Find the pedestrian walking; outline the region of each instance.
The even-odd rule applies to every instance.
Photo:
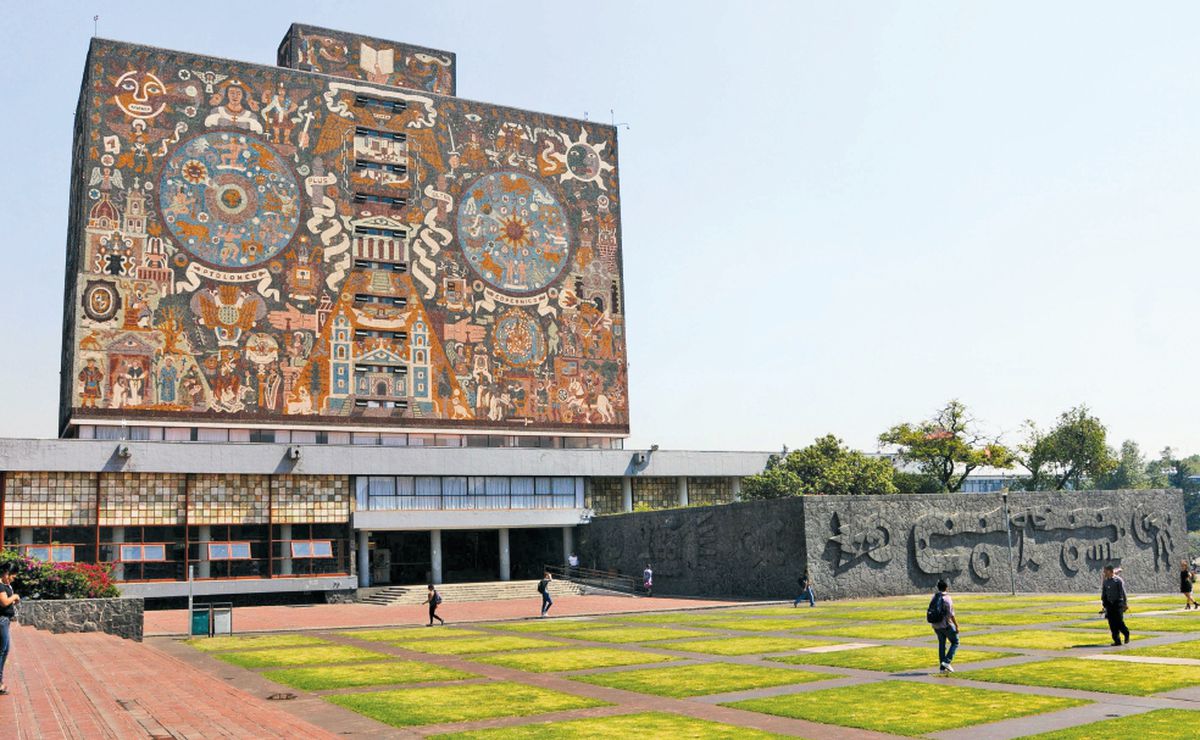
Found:
[[[652,597],[653,581],[653,572],[649,563],[643,573],[644,586],[647,597]]]
[[[933,628],[937,637],[940,670],[942,674],[954,673],[952,662],[959,645],[959,628],[952,599],[948,593],[948,583],[944,578],[937,582],[937,592],[933,596],[927,609],[927,621]]]
[[[549,590],[549,585],[552,580],[552,574],[547,570],[538,584],[537,588],[542,597],[541,613],[541,617],[545,617],[548,611],[552,607],[553,603]]]
[[[1180,590],[1186,599],[1185,610],[1194,609],[1200,609],[1200,603],[1197,603],[1192,594],[1194,584],[1196,579],[1196,575],[1189,567],[1187,559],[1180,561]]]
[[[1104,579],[1101,591],[1101,598],[1104,614],[1108,622],[1114,646],[1121,645],[1121,637],[1124,637],[1124,644],[1128,644],[1130,637],[1130,632],[1124,621],[1124,614],[1128,610],[1127,595],[1124,582],[1119,574],[1120,570],[1108,565],[1103,568]]]
[[[429,605],[429,622],[427,626],[432,626],[435,619],[441,624],[445,624],[444,619],[437,615],[436,611],[442,600],[440,593],[436,590],[434,584],[428,585],[428,592],[427,599],[424,603]]]
[[[0,571],[0,695],[8,694],[8,688],[3,678],[5,664],[10,651],[11,641],[10,629],[12,620],[16,617],[15,607],[20,601],[21,597],[15,593],[12,584],[17,569],[13,563],[6,563]]]
[[[811,607],[815,607],[815,598],[809,570],[806,567],[798,580],[799,590],[799,594],[794,601],[793,606],[798,607],[799,603],[807,598]]]

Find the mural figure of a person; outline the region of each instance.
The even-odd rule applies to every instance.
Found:
[[[160,402],[165,403],[172,404],[176,402],[177,384],[179,374],[173,358],[168,356],[159,371],[158,382],[158,397]]]
[[[233,128],[245,129],[257,133],[263,133],[263,126],[252,111],[258,107],[241,81],[233,80],[228,83],[222,92],[212,98],[211,104],[216,106],[204,121],[206,127]]]
[[[102,397],[102,382],[104,377],[103,373],[97,366],[95,358],[88,358],[86,366],[79,372],[78,379],[82,382],[81,397],[81,407],[97,407]]]

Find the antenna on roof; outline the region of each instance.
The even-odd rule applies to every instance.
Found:
[[[583,116],[585,121],[586,121],[590,120],[588,111],[584,111],[584,112]]]
[[[615,112],[610,107],[610,123],[614,128],[623,127],[628,130],[631,128],[629,124],[624,122],[619,123],[615,121]]]
[[[93,36],[94,37],[98,35],[98,21],[100,16],[98,14],[93,16],[94,29]]]

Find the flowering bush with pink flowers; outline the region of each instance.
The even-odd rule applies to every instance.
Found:
[[[111,566],[82,563],[48,563],[21,555],[14,550],[0,550],[0,568],[12,563],[15,568],[14,588],[23,598],[52,599],[91,598],[108,598],[120,596],[120,592],[111,579]]]

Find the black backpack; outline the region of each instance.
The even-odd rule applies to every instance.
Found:
[[[932,598],[927,610],[926,618],[928,623],[933,624],[944,622],[947,617],[947,612],[942,592],[937,592]]]
[[[538,584],[537,589],[538,593],[543,594],[546,592],[547,585],[547,581],[543,578]]]
[[[434,598],[433,602],[435,606],[441,604],[443,600],[441,594],[436,591],[434,593]]]

